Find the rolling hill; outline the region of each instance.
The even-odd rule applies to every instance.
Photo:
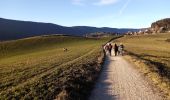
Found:
[[[101,28],[85,26],[81,26],[67,27],[54,24],[50,23],[35,22],[25,21],[12,20],[1,18],[0,19],[0,40],[10,40],[22,38],[36,36],[42,35],[59,34],[71,35],[78,36],[83,36],[88,33],[101,32],[110,32],[121,33],[125,33],[129,31],[135,31],[138,29],[123,29],[111,28],[105,27]]]
[[[81,100],[86,100],[88,94],[93,84],[94,79],[99,72],[101,68],[101,64],[103,56],[104,56],[101,47],[102,44],[111,39],[110,37],[106,38],[96,39],[89,38],[68,36],[63,36],[50,35],[46,36],[39,36],[9,41],[0,42],[0,100],[9,99],[7,100],[15,99],[34,100],[32,99],[43,100],[51,100],[55,99],[58,95],[64,91],[68,94],[69,98],[77,98],[81,98]],[[67,48],[69,51],[63,51],[63,48]],[[69,99],[74,100],[76,99]]]

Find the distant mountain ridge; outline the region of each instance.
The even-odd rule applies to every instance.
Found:
[[[139,29],[125,29],[111,28],[105,27],[101,28],[85,26],[78,26],[70,27],[62,26],[50,23],[35,22],[27,21],[10,20],[8,19],[0,18],[0,40],[11,40],[16,39],[29,37],[42,35],[59,34],[71,35],[78,36],[84,36],[85,34],[97,32],[109,32],[120,33],[125,33],[129,31],[136,31]]]

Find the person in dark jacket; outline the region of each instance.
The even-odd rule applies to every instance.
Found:
[[[116,43],[115,42],[114,48],[115,56],[117,56],[118,52],[118,47]]]
[[[108,46],[109,55],[111,56],[112,46],[112,44],[110,42]]]

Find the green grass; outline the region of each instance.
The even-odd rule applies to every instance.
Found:
[[[153,74],[152,80],[153,78],[157,83],[155,83],[159,85],[162,84],[165,90],[170,92],[170,44],[169,40],[170,34],[168,33],[165,34],[160,34],[150,35],[132,36],[125,36],[122,38],[118,39],[113,42],[118,43],[123,43],[125,46],[126,51],[128,51],[130,55],[136,56],[138,58],[145,61],[149,68],[151,72],[155,73],[159,74],[159,77],[161,77],[161,81],[157,82],[158,81],[157,79],[155,80],[156,74]],[[165,82],[167,83],[166,87],[164,83]],[[140,67],[145,67],[141,65]],[[147,74],[150,73],[150,72],[147,72]]]
[[[102,52],[101,45],[103,44],[111,38],[96,39],[92,39],[79,37],[55,36],[41,36],[37,37],[29,38],[17,40],[4,42],[0,42],[0,99],[49,99],[53,99],[59,93],[63,90],[63,86],[68,86],[64,83],[69,80],[64,78],[68,75],[59,76],[64,73],[68,73],[74,81],[76,75],[70,75],[77,70],[83,71],[84,69],[84,74],[80,73],[78,74],[85,76],[89,76],[85,74],[93,75],[89,69],[94,70],[97,63],[98,59]],[[67,52],[63,52],[63,48],[67,48],[68,50]],[[93,66],[85,67],[90,64]],[[88,78],[92,76],[86,77]],[[88,82],[83,82],[86,83]]]

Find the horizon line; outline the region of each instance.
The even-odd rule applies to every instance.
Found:
[[[104,26],[98,27],[98,26],[84,25],[74,25],[76,26],[68,25],[63,25],[55,23],[49,22],[39,21],[29,20],[25,20],[21,19],[23,20],[18,19],[14,19],[8,18],[0,17],[0,19],[3,19],[17,21],[28,22],[39,23],[48,24],[52,24],[64,27],[89,27],[102,28],[110,28],[123,29],[139,29],[148,28],[151,26],[147,27],[132,27],[128,28],[124,27],[114,27]]]

